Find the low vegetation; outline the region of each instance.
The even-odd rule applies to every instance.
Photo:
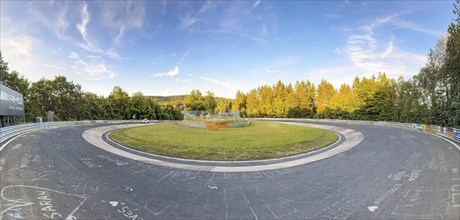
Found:
[[[312,128],[268,122],[251,121],[250,125],[246,127],[223,129],[217,131],[180,125],[176,123],[168,123],[117,130],[113,132],[109,135],[111,139],[126,146],[139,150],[157,154],[183,158],[187,158],[213,160],[245,160],[275,158],[302,153],[317,149],[328,145],[336,141],[338,137],[335,132]]]

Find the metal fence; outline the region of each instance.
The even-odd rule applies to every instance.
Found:
[[[141,123],[144,121],[140,120],[93,120],[89,121],[78,121],[58,122],[54,122],[32,123],[26,124],[16,125],[5,127],[0,128],[0,144],[11,138],[15,136],[29,132],[35,131],[43,129],[49,129],[61,127],[66,126],[91,125],[98,124],[104,124],[127,123]],[[153,122],[159,122],[157,121],[150,121]]]
[[[187,120],[195,119],[198,120],[224,120],[241,119],[240,113],[239,111],[227,113],[213,114],[211,112],[207,111],[185,111],[184,114],[184,119]]]
[[[425,132],[441,136],[460,143],[460,128],[454,128],[432,125],[419,124],[411,123],[392,122],[382,121],[368,121],[352,120],[330,119],[304,119],[274,118],[252,118],[249,120],[269,120],[273,121],[280,120],[297,120],[307,122],[327,122],[349,124],[357,124],[372,125],[393,127],[400,128],[417,130],[423,132]]]
[[[309,122],[330,122],[350,124],[360,124],[384,126],[411,129],[438,135],[460,143],[460,128],[453,128],[431,125],[407,123],[377,121],[364,121],[346,120],[324,119],[293,119],[296,120]],[[87,125],[102,124],[136,123],[142,123],[142,120],[93,120],[89,121],[81,121],[59,122],[49,122],[17,125],[0,128],[0,143],[1,143],[15,136],[28,132],[44,129],[49,129],[67,126]],[[274,121],[279,120],[293,120],[291,119],[267,118],[253,118],[250,120],[270,120]],[[193,123],[193,125],[187,124],[188,126],[201,127],[205,128],[206,125],[192,122],[186,122],[189,123]],[[244,125],[240,126],[247,126],[250,121],[246,121]],[[229,127],[236,127],[241,125],[229,125]],[[155,120],[150,122],[158,123],[159,121]],[[178,123],[184,123],[183,121]]]
[[[413,128],[417,130],[442,136],[455,141],[460,142],[460,129],[456,128],[452,128],[439,126],[432,125],[418,124],[413,124]]]

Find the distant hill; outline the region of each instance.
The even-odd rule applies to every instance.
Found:
[[[152,98],[158,102],[158,103],[171,102],[178,102],[183,103],[187,95],[174,95],[172,96],[149,96]]]

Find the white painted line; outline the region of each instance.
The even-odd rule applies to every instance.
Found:
[[[426,132],[421,132],[424,133],[429,134],[442,139],[448,142],[454,146],[459,150],[460,150],[460,145],[454,142],[449,139],[439,135]]]
[[[16,136],[12,138],[1,146],[0,148],[0,152],[10,143],[16,139],[17,138],[27,133],[29,132],[27,132],[25,133],[23,133]]]
[[[460,185],[452,185],[452,191],[455,192],[460,191]]]
[[[378,206],[368,206],[368,210],[371,212],[373,212],[378,209]]]
[[[460,193],[452,193],[452,203],[460,203]],[[455,198],[458,197],[457,201],[458,200],[457,202]]]

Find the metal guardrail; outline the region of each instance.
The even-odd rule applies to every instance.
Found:
[[[460,143],[460,128],[451,128],[439,126],[409,123],[390,122],[380,121],[366,121],[350,120],[328,119],[293,119],[298,120],[316,122],[332,122],[350,124],[357,124],[374,125],[394,127],[400,128],[411,129],[438,135]],[[92,120],[88,121],[81,121],[59,122],[49,122],[17,125],[0,128],[0,143],[1,143],[15,136],[28,132],[35,131],[41,129],[48,129],[66,126],[88,125],[99,124],[109,124],[132,123],[142,123],[142,120]],[[249,120],[293,120],[288,118],[252,118]],[[159,123],[159,120],[153,120],[149,122]]]
[[[0,128],[0,144],[7,140],[15,136],[29,132],[44,129],[49,129],[61,127],[66,126],[91,125],[98,124],[107,124],[130,123],[142,123],[142,120],[93,120],[89,121],[78,121],[56,122],[52,122],[34,123],[17,125],[5,127]],[[152,122],[159,122],[157,121],[149,121]]]
[[[453,128],[431,125],[420,124],[410,123],[392,122],[382,121],[370,121],[352,120],[330,119],[304,119],[296,118],[298,119],[282,118],[252,118],[249,120],[269,120],[273,121],[280,120],[299,120],[307,122],[330,122],[334,123],[355,124],[372,125],[393,127],[409,129],[416,130],[433,134],[441,136],[454,141],[460,143],[460,128]]]
[[[418,124],[413,124],[413,129],[415,129],[421,131],[438,135],[455,141],[460,143],[460,129],[456,128],[452,128],[439,126],[432,125]]]

